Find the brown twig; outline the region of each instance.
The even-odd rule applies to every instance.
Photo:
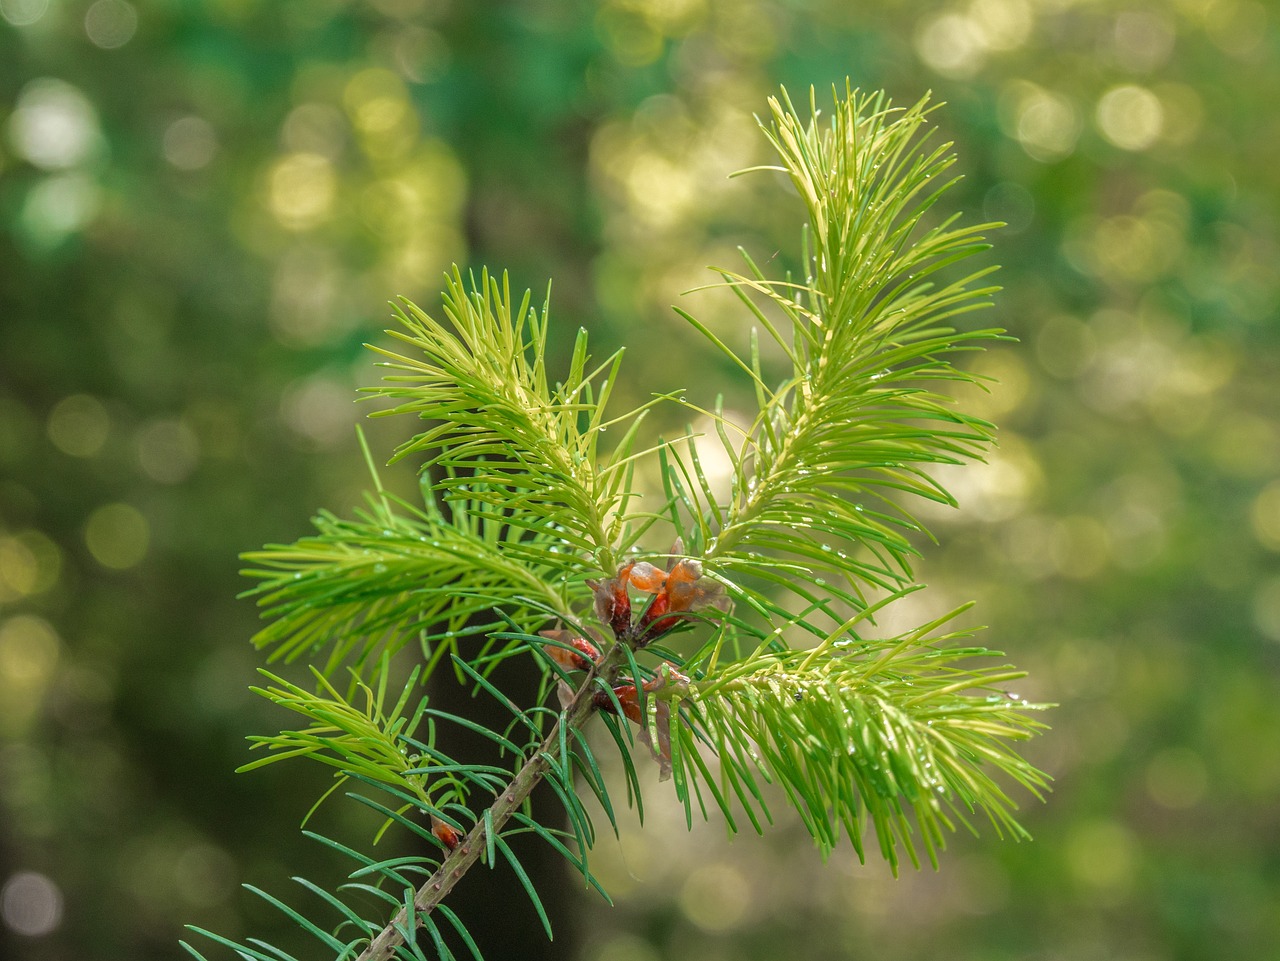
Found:
[[[626,657],[620,644],[615,644],[588,673],[567,708],[564,715],[490,806],[489,817],[479,817],[471,830],[446,857],[434,874],[419,887],[414,898],[412,924],[416,927],[430,914],[486,849],[485,833],[487,824],[491,824],[495,835],[524,802],[558,757],[560,741],[559,732],[561,722],[573,728],[581,726],[595,709],[592,697],[596,679],[602,677],[612,685]],[[410,921],[407,908],[402,908],[360,954],[355,961],[389,961],[399,946],[406,941],[405,932]]]

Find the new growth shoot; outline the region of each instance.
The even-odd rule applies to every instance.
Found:
[[[1020,672],[949,624],[964,609],[890,637],[877,631],[877,617],[920,588],[911,564],[929,534],[912,511],[919,499],[954,504],[933,468],[981,460],[995,429],[954,402],[955,388],[980,380],[956,362],[1002,333],[968,326],[968,315],[990,304],[989,265],[965,270],[992,224],[968,225],[938,210],[950,184],[951,146],[932,141],[927,101],[896,109],[883,95],[844,90],[825,111],[774,98],[762,127],[801,203],[800,277],[769,278],[745,253],[743,269],[718,271],[726,295],[741,304],[742,330],[722,337],[682,310],[692,329],[742,373],[756,398],[747,425],[727,422],[716,399],[664,394],[624,415],[605,412],[621,371],[621,354],[594,362],[582,330],[566,368],[553,374],[546,348],[551,307],[512,295],[505,276],[449,274],[439,315],[402,302],[395,350],[377,347],[388,376],[371,394],[421,426],[394,454],[421,466],[423,500],[409,503],[378,488],[351,520],[321,512],[314,534],[246,556],[267,624],[254,640],[272,662],[303,662],[311,673],[304,684],[270,673],[258,693],[302,718],[303,726],[251,738],[258,757],[245,768],[305,757],[333,769],[335,794],[381,814],[380,842],[313,837],[351,860],[351,883],[336,892],[304,880],[312,905],[305,910],[261,894],[337,959],[446,958],[457,943],[476,948],[466,921],[447,905],[448,892],[476,862],[514,870],[551,933],[536,883],[517,861],[510,837],[535,833],[603,893],[587,862],[597,829],[582,800],[594,795],[615,831],[619,802],[597,756],[618,750],[630,805],[652,790],[675,791],[690,825],[708,815],[762,832],[778,803],[791,807],[825,855],[847,844],[859,858],[936,863],[950,832],[985,819],[999,835],[1026,836],[1015,817],[1018,795],[1040,796],[1048,778],[1017,753],[1018,743],[1041,730],[1037,706],[1005,695]],[[659,402],[710,417],[731,473],[727,492],[711,485],[692,437],[644,439],[644,414]],[[501,705],[510,722],[497,729],[432,706],[426,684],[462,684]],[[450,754],[451,731],[476,730],[501,748],[507,765],[479,764]],[[539,699],[519,704],[498,686],[496,667],[516,663],[542,680]],[[245,958],[278,959],[271,946],[199,931]],[[538,821],[527,801],[539,789],[560,799],[563,821]],[[766,373],[759,338],[772,339],[786,371]],[[659,491],[638,488],[644,462],[662,479]],[[648,746],[637,762],[629,749],[634,738]],[[618,444],[601,450],[603,427]]]

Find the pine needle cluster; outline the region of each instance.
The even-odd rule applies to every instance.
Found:
[[[541,836],[603,894],[587,863],[596,830],[583,799],[593,796],[616,832],[618,804],[587,727],[601,724],[623,761],[627,804],[642,809],[651,755],[688,813],[762,831],[780,798],[791,806],[825,855],[847,841],[860,859],[873,849],[896,871],[901,860],[936,862],[950,832],[985,818],[999,834],[1023,837],[1011,788],[1039,797],[1048,779],[1014,749],[1042,728],[1033,705],[1005,692],[1022,674],[948,624],[964,609],[895,636],[880,636],[876,617],[920,588],[910,565],[928,533],[911,508],[920,499],[954,505],[933,468],[981,459],[995,428],[958,407],[952,394],[978,379],[955,362],[1002,332],[955,326],[962,315],[990,305],[989,266],[966,272],[956,266],[984,250],[987,225],[965,226],[936,210],[950,183],[950,144],[931,144],[927,100],[900,110],[880,95],[844,90],[825,117],[812,93],[804,116],[783,93],[762,126],[786,174],[805,208],[800,277],[768,278],[745,253],[743,270],[719,270],[720,284],[743,305],[741,343],[729,343],[685,311],[678,312],[749,379],[756,403],[747,423],[728,418],[722,400],[670,392],[620,416],[606,413],[623,355],[593,363],[581,330],[566,372],[556,379],[547,366],[548,303],[513,297],[505,277],[449,275],[440,320],[407,301],[398,308],[397,352],[377,347],[389,375],[371,394],[424,426],[394,453],[420,463],[422,503],[408,503],[375,485],[365,510],[349,521],[321,512],[313,535],[246,556],[267,624],[254,640],[274,660],[307,662],[311,687],[268,673],[258,693],[303,719],[303,727],[249,738],[260,755],[243,769],[302,756],[330,766],[345,797],[370,809],[432,853],[376,856],[318,833],[310,836],[352,860],[350,880],[339,892],[299,879],[318,907],[307,912],[253,889],[340,959],[447,958],[458,943],[480,956],[464,921],[444,903],[449,890],[473,863],[507,864],[520,879],[551,934],[537,889],[509,845],[519,832]],[[501,731],[432,707],[423,686],[433,677],[494,699],[511,717]],[[647,409],[677,403],[713,424],[714,437],[640,441]],[[445,754],[443,732],[456,724],[494,741],[510,766],[477,764]],[[515,657],[542,679],[538,700],[519,704],[495,683],[494,667]],[[290,955],[259,940],[238,941],[199,931],[245,958],[277,961]],[[560,799],[567,829],[534,819],[528,798],[539,787]],[[718,443],[731,470],[727,490],[707,476],[706,443]],[[789,367],[780,378],[762,363],[761,336]],[[639,464],[661,476],[661,490],[641,490]],[[619,442],[602,452],[604,430]]]

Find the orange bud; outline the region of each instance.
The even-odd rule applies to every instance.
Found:
[[[583,638],[575,635],[569,630],[540,630],[540,636],[559,643],[544,646],[544,650],[554,661],[566,670],[586,670],[600,658],[600,651],[595,645]],[[571,646],[575,650],[570,650],[564,645]]]
[[[647,593],[656,593],[664,587],[667,579],[667,572],[647,562],[637,562],[631,566],[629,577],[631,585]]]
[[[672,584],[683,582],[691,583],[702,577],[702,565],[700,560],[686,558],[677,561],[668,574],[668,581]]]
[[[649,747],[660,768],[659,779],[664,782],[672,776],[671,732],[672,703],[688,695],[690,678],[682,673],[671,662],[664,662],[653,676],[642,685],[644,692],[655,695],[648,705],[653,712],[651,733],[649,720],[642,713],[639,701],[639,693],[634,683],[613,687],[613,699],[604,690],[599,690],[592,696],[596,709],[609,713],[621,713],[640,728],[638,736],[641,742]]]
[[[431,816],[432,832],[437,839],[450,851],[454,850],[462,840],[462,835],[456,828],[433,815]]]
[[[596,692],[593,697],[593,701],[597,709],[609,713],[617,713],[619,705],[623,715],[636,724],[642,724],[642,717],[638,701],[638,693],[635,685],[620,685],[612,689],[618,704],[602,690]]]
[[[642,616],[637,627],[640,637],[639,643],[643,645],[665,633],[679,623],[682,618],[675,616],[664,616],[671,609],[670,596],[665,589],[656,595]]]

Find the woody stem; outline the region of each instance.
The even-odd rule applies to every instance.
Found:
[[[434,873],[417,889],[413,903],[413,917],[410,921],[407,908],[402,908],[359,955],[356,961],[390,961],[399,946],[405,942],[410,923],[416,928],[430,914],[485,851],[487,825],[491,825],[496,838],[509,819],[522,805],[559,757],[561,724],[568,725],[570,729],[581,727],[595,709],[593,694],[599,678],[612,687],[621,668],[628,660],[620,643],[612,646],[598,664],[592,666],[567,708],[544,740],[499,794],[489,809],[488,817],[480,817],[468,833],[446,857]]]

